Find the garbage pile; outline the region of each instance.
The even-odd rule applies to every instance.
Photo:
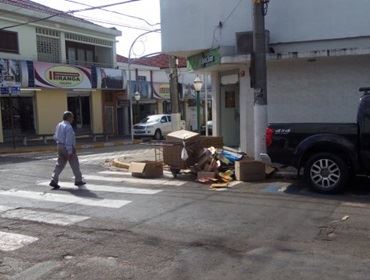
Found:
[[[182,130],[171,133],[167,136],[166,141],[167,145],[163,149],[163,155],[164,163],[168,165],[175,177],[182,169],[190,169],[192,173],[197,175],[196,181],[205,184],[211,184],[211,188],[227,188],[233,180],[251,182],[264,180],[266,176],[271,174],[275,171],[273,167],[267,166],[262,162],[253,160],[245,154],[231,149],[227,149],[223,147],[223,141],[221,137],[210,137],[200,136],[198,133]]]

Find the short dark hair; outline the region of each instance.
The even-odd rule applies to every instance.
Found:
[[[65,120],[65,121],[72,117],[73,117],[73,113],[69,111],[65,111],[63,114],[63,120]]]

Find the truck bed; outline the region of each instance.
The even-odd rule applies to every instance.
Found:
[[[351,142],[357,144],[358,127],[357,123],[286,123],[277,123],[268,125],[274,132],[272,140],[272,144],[268,147],[268,152],[273,162],[283,164],[295,166],[295,162],[294,157],[296,149],[301,142],[311,136],[321,134],[332,134],[343,137]]]

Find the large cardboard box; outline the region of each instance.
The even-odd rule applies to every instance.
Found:
[[[163,162],[173,168],[180,169],[185,169],[195,164],[198,160],[199,152],[202,148],[199,134],[189,131],[184,130],[180,130],[171,133],[167,135],[166,140],[166,144],[163,148]],[[183,142],[185,143],[185,147],[189,156],[187,160],[185,161],[181,159],[181,154],[183,147]]]
[[[142,161],[138,162],[131,162],[130,165],[129,172],[131,172],[133,177],[146,178],[157,178],[163,176],[163,164],[158,162],[152,161]]]
[[[235,174],[236,178],[238,181],[251,182],[264,180],[266,176],[265,173],[265,165],[264,163],[260,161],[248,160],[243,160],[239,161],[235,161]]]
[[[166,142],[170,142],[181,143],[184,141],[186,142],[184,143],[191,143],[200,141],[200,137],[199,133],[191,132],[193,131],[181,130],[177,130],[179,131],[175,131],[167,135],[166,140]]]

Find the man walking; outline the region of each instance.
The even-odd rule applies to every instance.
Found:
[[[52,177],[52,179],[49,185],[55,189],[59,189],[60,187],[58,184],[59,176],[65,167],[68,161],[70,165],[74,174],[75,180],[75,185],[80,187],[86,184],[82,179],[79,162],[75,147],[76,143],[75,134],[71,124],[72,124],[74,120],[74,116],[72,112],[66,111],[63,115],[63,121],[58,124],[55,131],[54,138],[57,144],[58,158]]]

